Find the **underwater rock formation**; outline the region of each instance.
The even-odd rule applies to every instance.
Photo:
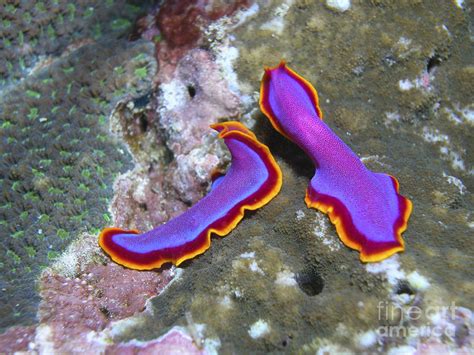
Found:
[[[148,130],[154,132],[151,136],[145,132],[143,136],[149,139],[157,139],[163,146],[158,150],[141,144],[151,154],[145,155],[132,149],[134,155],[138,164],[134,170],[118,178],[115,188],[116,192],[112,207],[117,226],[145,231],[158,225],[179,214],[202,197],[209,185],[212,172],[218,168],[222,168],[228,158],[227,154],[221,144],[217,142],[216,135],[209,126],[218,121],[237,117],[240,112],[240,99],[230,91],[226,82],[222,77],[218,67],[212,60],[210,53],[196,48],[180,60],[170,81],[160,85],[160,90],[156,99],[155,112],[151,112],[145,118]],[[126,120],[127,108],[123,107],[114,113],[115,126],[123,127],[116,130],[124,135],[130,125],[130,120]]]
[[[146,300],[160,292],[174,276],[174,271],[166,270],[160,273],[152,272],[135,272],[112,263],[105,265],[90,265],[84,269],[84,273],[75,278],[66,277],[49,273],[45,273],[40,281],[41,295],[42,299],[39,312],[39,321],[42,327],[48,327],[49,336],[57,352],[71,352],[79,347],[85,351],[89,345],[89,351],[94,351],[94,344],[89,344],[87,336],[90,331],[99,332],[112,322],[128,317],[144,309]],[[69,290],[65,295],[64,289]]]

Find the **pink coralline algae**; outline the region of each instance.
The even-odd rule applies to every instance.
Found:
[[[188,46],[194,47],[201,36],[201,27],[224,16],[230,15],[240,8],[248,6],[249,0],[228,1],[216,0],[169,0],[164,2],[160,9],[156,18],[157,24],[163,37],[171,48]]]
[[[4,353],[8,354],[27,350],[30,343],[34,340],[35,332],[36,330],[34,326],[28,327],[23,327],[14,327],[10,328],[5,332],[0,335],[0,352],[2,355]]]
[[[168,0],[162,4],[156,18],[156,25],[160,32],[162,39],[157,45],[157,53],[160,60],[172,63],[175,62],[185,54],[189,49],[198,47],[201,37],[202,30],[212,22],[224,16],[230,16],[241,8],[247,7],[253,1],[247,0],[228,1],[218,0]]]
[[[223,17],[235,14],[238,10],[247,8],[255,1],[251,0],[238,0],[234,1],[216,0],[165,0],[160,6],[156,8],[150,13],[138,19],[130,36],[131,41],[139,38],[143,38],[154,42],[156,46],[156,56],[159,62],[161,75],[171,72],[181,58],[185,56],[190,50],[201,47],[203,43],[203,30],[213,22]]]
[[[152,123],[162,135],[160,139],[166,146],[172,157],[170,162],[139,166],[135,170],[120,177],[115,184],[115,197],[112,203],[112,210],[115,217],[115,224],[119,227],[142,230],[148,230],[180,214],[204,195],[213,172],[220,167],[226,150],[217,142],[216,134],[208,127],[213,123],[238,117],[240,113],[240,99],[230,91],[217,66],[212,60],[211,55],[203,50],[195,49],[180,60],[169,81],[161,85],[161,94],[156,98],[158,107],[156,117]]]
[[[48,341],[53,344],[54,349],[60,352],[68,353],[80,348],[85,351],[94,349],[94,344],[88,340],[88,333],[92,331],[97,332],[101,331],[113,321],[129,317],[144,309],[146,300],[155,295],[159,294],[174,276],[174,272],[168,269],[160,273],[150,272],[136,272],[112,263],[105,265],[96,265],[90,264],[81,276],[73,279],[49,272],[44,273],[40,283],[42,300],[39,311],[40,328],[48,329]],[[41,348],[41,341],[36,345]]]
[[[187,202],[196,202],[201,196],[199,185],[206,185],[210,172],[215,168],[219,160],[207,152],[203,151],[203,147],[212,142],[211,138],[216,135],[208,128],[211,124],[224,119],[228,120],[239,115],[240,99],[229,90],[227,82],[223,79],[218,67],[212,60],[211,56],[208,52],[201,50],[193,50],[180,61],[173,78],[167,85],[171,87],[171,91],[178,90],[182,96],[182,101],[177,103],[170,103],[165,94],[160,99],[160,109],[159,126],[166,131],[166,145],[174,153],[175,161],[171,163],[176,167],[171,170],[170,179],[174,188],[182,195]],[[195,186],[189,185],[194,181]],[[198,193],[193,192],[197,188]]]

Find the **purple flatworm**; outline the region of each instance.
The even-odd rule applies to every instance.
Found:
[[[267,146],[259,142],[253,133],[240,123],[232,121],[210,126],[219,132],[219,137],[223,139],[232,155],[232,163],[226,174],[215,180],[209,193],[202,199],[184,213],[162,225],[148,232],[141,234],[134,230],[125,230],[118,228],[107,228],[102,231],[99,238],[99,244],[106,253],[116,262],[130,268],[143,270],[157,268],[168,262],[178,265],[184,261],[204,252],[210,245],[210,238],[212,233],[222,236],[227,235],[239,222],[243,217],[245,210],[254,210],[266,204],[277,195],[280,190],[282,182],[281,171]]]
[[[372,172],[366,168],[359,158],[322,120],[322,113],[319,107],[317,92],[311,84],[281,62],[276,68],[266,68],[261,84],[260,103],[261,109],[271,122],[275,129],[302,148],[318,168],[307,189],[305,200],[307,206],[315,208],[328,215],[343,243],[349,247],[360,251],[360,259],[364,262],[373,262],[382,260],[397,252],[404,251],[404,242],[400,234],[406,230],[408,220],[412,210],[412,202],[398,193],[399,187],[397,180],[390,175]]]

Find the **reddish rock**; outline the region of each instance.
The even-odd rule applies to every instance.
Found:
[[[155,120],[148,125],[157,125],[157,131],[162,135],[153,139],[163,142],[172,157],[171,161],[154,162],[137,159],[138,163],[136,169],[118,178],[115,187],[115,196],[111,206],[116,226],[146,231],[180,214],[203,197],[210,183],[212,173],[217,169],[221,169],[227,152],[217,140],[216,135],[209,127],[212,123],[239,117],[240,111],[240,99],[231,91],[210,54],[203,50],[191,50],[179,63],[168,81],[160,86],[160,93],[156,99],[158,107]]]
[[[215,135],[209,126],[213,123],[238,117],[240,110],[240,99],[229,90],[227,82],[223,78],[218,67],[212,60],[211,56],[207,51],[199,50],[192,50],[179,63],[172,79],[166,86],[162,85],[163,94],[159,99],[159,125],[167,134],[166,146],[173,152],[175,158],[167,173],[168,181],[184,202],[195,203],[202,197],[203,188],[207,187],[212,173],[218,166],[222,156],[219,146],[215,144]],[[170,103],[167,97],[172,94],[166,91],[176,92],[181,99],[172,98],[176,102]]]
[[[7,354],[28,350],[28,346],[34,339],[35,333],[35,329],[34,325],[29,327],[14,327],[10,328],[5,332],[0,335],[0,353],[2,354],[6,353]]]
[[[168,0],[162,4],[156,17],[157,25],[163,38],[167,43],[170,48],[182,47],[186,47],[190,48],[195,46],[201,37],[201,29],[211,22],[216,20],[221,17],[231,15],[238,9],[249,6],[249,0],[228,1],[216,0]]]
[[[48,327],[48,341],[54,344],[54,349],[63,352],[71,351],[79,344],[87,344],[87,334],[92,331],[101,331],[112,321],[129,317],[144,309],[146,300],[155,295],[159,294],[166,285],[170,282],[174,275],[172,270],[165,270],[160,273],[154,272],[143,272],[127,269],[114,263],[104,265],[88,265],[80,277],[73,279],[48,272],[44,273],[41,280],[40,291],[42,298],[39,311],[40,324]]]

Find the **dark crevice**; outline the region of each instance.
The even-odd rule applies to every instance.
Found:
[[[103,306],[99,308],[100,312],[108,319],[111,317],[111,313],[110,312],[106,307]]]
[[[411,287],[408,282],[404,281],[400,281],[397,286],[395,290],[396,294],[400,295],[403,294],[413,295],[415,293]]]
[[[432,72],[432,70],[441,64],[442,60],[440,56],[436,54],[435,54],[429,58],[427,64],[427,71],[428,73]]]
[[[196,88],[192,85],[191,84],[187,86],[188,93],[191,98],[194,98],[196,94]]]
[[[148,127],[149,126],[148,121],[145,115],[140,115],[138,118],[139,128],[140,126],[140,131],[144,133],[145,132],[147,131]]]
[[[324,285],[324,281],[315,267],[310,266],[301,271],[296,274],[296,280],[301,290],[306,294],[310,296],[315,296],[322,292]]]

